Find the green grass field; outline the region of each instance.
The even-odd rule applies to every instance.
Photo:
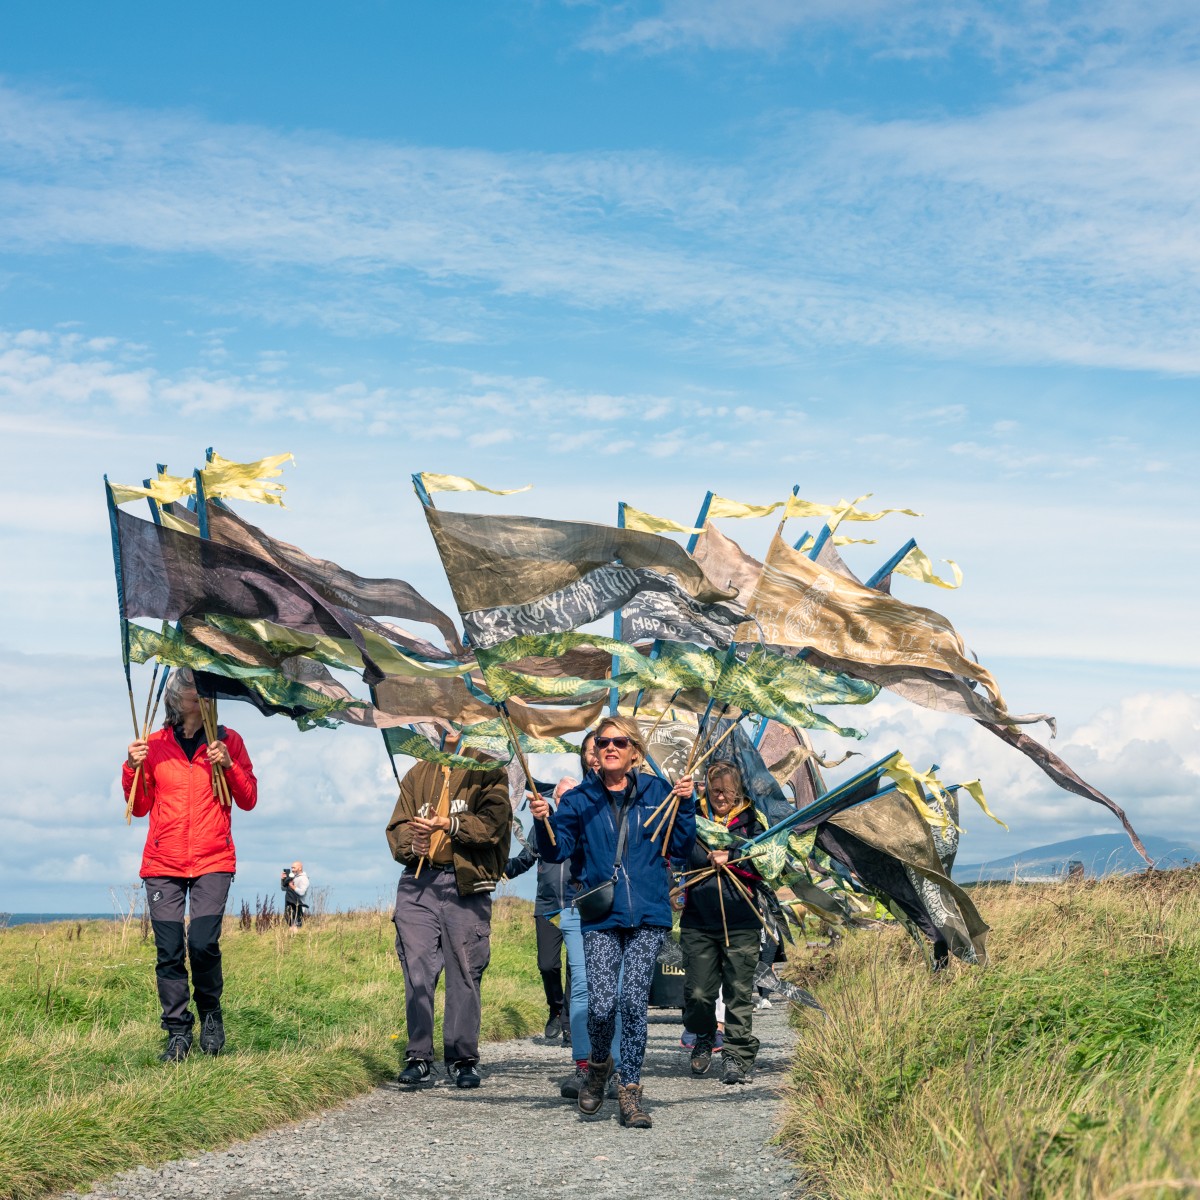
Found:
[[[1194,869],[1130,879],[1033,888],[995,887],[976,890],[975,899],[990,924],[992,964],[985,970],[957,965],[930,977],[912,943],[897,929],[851,933],[837,949],[798,956],[793,968],[827,1006],[828,1020],[804,1018],[783,1142],[811,1177],[815,1196],[855,1200],[1107,1200],[1200,1197],[1200,871]]]
[[[237,919],[227,919],[222,939],[226,987],[223,1003],[229,1047],[217,1060],[195,1053],[181,1066],[156,1061],[163,1042],[154,983],[154,947],[135,920],[124,926],[107,922],[20,926],[0,932],[0,1198],[24,1198],[87,1184],[124,1168],[167,1160],[193,1150],[216,1147],[336,1103],[395,1074],[405,1042],[402,977],[394,948],[394,929],[387,913],[327,915],[294,936],[278,925],[261,933],[239,929]],[[484,980],[483,1036],[493,1040],[529,1033],[544,1021],[544,1000],[537,968],[530,903],[500,898],[494,908],[491,964]]]

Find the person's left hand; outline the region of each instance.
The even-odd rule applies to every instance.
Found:
[[[447,833],[450,828],[450,822],[448,816],[432,815],[427,817],[413,817],[412,822],[414,833],[419,833],[428,836],[437,829]]]
[[[220,740],[208,746],[208,756],[210,764],[218,765],[224,768],[229,768],[232,764],[232,760],[225,743]]]
[[[695,784],[694,780],[690,776],[686,776],[679,779],[674,785],[671,792],[683,799],[691,798],[694,794]]]

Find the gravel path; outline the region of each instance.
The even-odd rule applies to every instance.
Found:
[[[322,1115],[217,1152],[204,1153],[154,1169],[140,1168],[98,1185],[88,1196],[152,1200],[218,1197],[245,1200],[278,1196],[346,1200],[378,1196],[573,1197],[589,1200],[658,1196],[682,1200],[699,1196],[779,1197],[796,1193],[798,1177],[784,1156],[764,1144],[775,1134],[780,1114],[779,1089],[786,1081],[794,1038],[783,1002],[754,1018],[762,1046],[754,1081],[743,1087],[721,1085],[717,1058],[710,1076],[691,1078],[677,1020],[653,1013],[643,1080],[655,1127],[649,1131],[626,1130],[617,1125],[615,1100],[607,1100],[599,1118],[585,1119],[557,1093],[570,1052],[537,1039],[487,1044],[483,1049],[481,1089],[458,1092],[440,1072],[436,1086],[411,1094],[389,1083]]]

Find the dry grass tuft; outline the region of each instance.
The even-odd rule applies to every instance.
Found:
[[[223,1004],[230,1051],[214,1061],[196,1053],[182,1065],[162,1065],[156,1060],[163,1043],[154,984],[154,946],[120,924],[97,922],[14,927],[0,932],[0,1198],[26,1200],[52,1190],[79,1187],[120,1170],[220,1146],[339,1102],[393,1075],[406,1042],[402,982],[388,913],[329,914],[294,936],[278,922],[255,931],[253,922],[228,917],[222,939],[226,982]],[[540,1024],[543,1006],[530,903],[503,897],[494,903],[492,960],[483,987],[483,1035],[490,1040],[523,1035]]]
[[[830,1017],[804,1018],[783,1138],[812,1181],[814,1194],[846,1200],[1105,1200],[1134,1196],[1157,1200],[1200,1196],[1200,869],[1044,887],[995,887],[976,893],[990,923],[992,964],[985,970],[957,965],[931,977],[912,943],[897,929],[851,934],[833,954],[834,969],[817,991]],[[817,972],[827,970],[829,951],[821,950]]]

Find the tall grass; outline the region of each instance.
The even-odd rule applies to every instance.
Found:
[[[395,1074],[406,1041],[402,982],[389,914],[381,912],[329,915],[294,935],[278,922],[257,932],[227,918],[222,940],[226,984],[223,1005],[229,1052],[214,1060],[195,1052],[183,1065],[163,1065],[156,1060],[163,1044],[154,980],[155,947],[136,921],[19,926],[0,932],[0,1197],[24,1200],[49,1190],[82,1186],[118,1170],[217,1146],[326,1107]],[[490,1040],[518,1036],[540,1025],[543,1006],[530,903],[498,898],[493,911],[492,959],[483,984],[483,1035]]]
[[[913,944],[899,931],[859,932],[797,964],[798,973],[816,984],[829,1018],[804,1019],[783,1135],[787,1147],[807,1171],[815,1196],[855,1200],[1084,1200],[1200,1196],[1200,869],[1060,886],[987,888],[975,895],[991,925],[991,964],[986,970],[958,965],[931,977]]]

